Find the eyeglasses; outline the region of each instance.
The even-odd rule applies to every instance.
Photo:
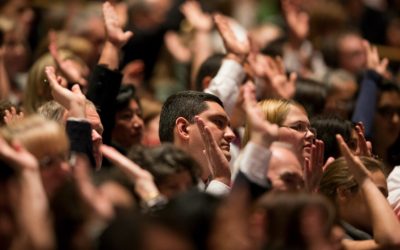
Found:
[[[302,123],[298,123],[293,125],[287,126],[282,125],[281,127],[284,127],[289,128],[296,131],[303,133],[305,133],[305,134],[309,131],[313,134],[316,139],[317,135],[317,130],[309,125],[307,124]]]
[[[399,117],[400,115],[400,107],[387,106],[383,106],[383,107],[378,108],[378,113],[381,115],[386,118],[392,118],[396,113]]]

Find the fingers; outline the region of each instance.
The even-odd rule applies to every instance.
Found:
[[[346,143],[342,137],[341,135],[337,134],[336,137],[340,150],[342,155],[346,160],[349,164],[355,164],[355,158],[351,151],[348,147]]]
[[[115,166],[120,168],[123,172],[128,173],[132,178],[136,179],[141,175],[142,171],[142,169],[136,164],[120,153],[114,148],[103,144],[100,148],[100,149],[104,156],[110,160]]]
[[[336,159],[332,157],[329,157],[324,165],[322,169],[323,169],[323,172],[326,171],[327,167]]]
[[[371,153],[368,148],[367,142],[364,135],[363,129],[357,124],[355,127],[356,132],[358,139],[357,141],[361,156],[371,156]]]

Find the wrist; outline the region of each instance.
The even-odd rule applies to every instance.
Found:
[[[237,62],[242,65],[245,63],[247,56],[248,55],[243,55],[237,54],[230,52],[228,52],[225,57],[226,58],[224,59],[233,60]]]

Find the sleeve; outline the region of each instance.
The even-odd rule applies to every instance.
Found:
[[[82,120],[76,120],[68,119],[66,125],[66,131],[70,141],[70,151],[73,153],[81,153],[86,155],[91,163],[92,167],[96,167],[95,159],[93,155],[93,150],[91,134],[91,126],[89,122]]]
[[[272,185],[270,181],[267,177],[268,166],[270,161],[271,155],[271,151],[266,148],[251,142],[249,142],[243,151],[243,156],[239,162],[240,166],[239,171],[234,182],[233,189],[243,185],[248,187],[253,201],[266,192],[272,189]]]
[[[400,209],[400,166],[396,166],[392,171],[388,177],[387,180],[389,194],[387,200],[388,198],[388,201],[392,207],[399,207]]]
[[[229,116],[231,115],[235,106],[239,91],[239,88],[245,77],[245,73],[242,65],[237,62],[233,60],[224,59],[220,68],[216,76],[212,80],[208,88],[205,89],[204,92],[216,95],[220,98],[224,105],[225,110]]]
[[[89,84],[89,88],[87,94],[87,98],[93,102],[98,109],[100,118],[104,128],[103,136],[103,142],[106,144],[110,144],[111,140],[111,136],[112,130],[114,126],[116,109],[116,98],[118,94],[121,84],[122,78],[122,74],[118,71],[113,71],[109,69],[102,65],[96,65],[91,76]]]
[[[208,185],[205,190],[207,194],[208,193],[217,196],[221,196],[228,195],[230,192],[231,188],[225,184],[221,182],[216,180],[212,180]]]
[[[352,118],[352,122],[363,122],[365,129],[365,136],[369,139],[372,135],[372,131],[374,115],[376,107],[378,89],[378,85],[382,80],[380,75],[374,71],[369,70],[364,73],[362,80],[358,97],[356,103],[354,112]]]

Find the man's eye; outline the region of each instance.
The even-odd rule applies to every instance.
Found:
[[[217,119],[212,122],[216,125],[216,126],[220,128],[224,128],[225,126],[225,122],[221,120]]]

